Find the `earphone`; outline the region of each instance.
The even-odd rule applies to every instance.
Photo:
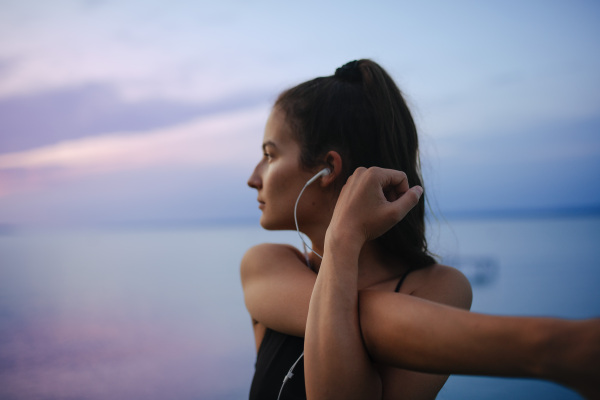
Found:
[[[296,224],[296,231],[300,237],[304,246],[304,256],[306,259],[306,265],[310,266],[310,262],[308,259],[308,255],[306,252],[306,247],[320,258],[324,258],[320,254],[313,250],[310,246],[306,244],[298,226],[298,219],[296,215],[296,211],[298,208],[298,203],[300,202],[300,198],[305,189],[312,183],[321,177],[331,174],[331,170],[328,168],[323,168],[314,176],[307,181],[301,191],[296,200],[296,204],[294,204],[294,221]],[[294,375],[294,369],[296,366],[304,356],[304,352],[302,352],[294,364],[290,369],[283,379],[277,400],[279,400],[280,397],[286,382]]]
[[[309,185],[319,178],[319,177],[324,176],[331,174],[331,170],[329,168],[325,168],[320,171],[308,181],[307,182],[305,185],[305,187]]]
[[[302,358],[304,354],[304,351],[300,356],[294,363],[284,378],[282,385],[281,385],[277,400],[280,400],[281,395],[284,387],[287,381],[293,377],[293,371],[296,366],[298,363]]]
[[[294,217],[296,229],[299,236],[305,248],[305,256],[307,265],[310,267],[310,263],[306,251],[306,247],[315,254],[322,259],[322,256],[316,252],[309,246],[306,243],[299,230],[297,218],[297,208],[300,198],[307,187],[314,182],[319,178],[331,174],[331,170],[329,168],[325,168],[320,171],[314,176],[308,180],[300,192],[296,201],[294,208]],[[303,358],[304,352],[298,358],[293,364],[284,378],[283,382],[280,388],[279,394],[276,400],[279,400],[285,385],[288,380],[294,376],[293,371],[299,361]]]
[[[314,176],[308,180],[300,192],[296,201],[294,208],[294,217],[296,229],[299,236],[305,248],[307,248],[320,258],[322,259],[322,256],[316,252],[309,246],[306,243],[300,232],[298,223],[297,218],[297,208],[300,198],[307,187],[318,179],[322,176],[326,176],[332,173],[329,168],[325,168],[320,171]],[[308,256],[305,251],[306,262],[309,264]]]

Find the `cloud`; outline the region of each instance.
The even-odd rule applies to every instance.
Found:
[[[57,2],[50,6],[9,1],[0,18],[0,59],[11,61],[13,67],[5,69],[0,81],[0,98],[55,90],[66,87],[79,87],[94,83],[109,83],[117,89],[120,96],[130,101],[153,98],[192,102],[203,102],[226,98],[240,91],[261,90],[265,87],[280,87],[282,81],[290,76],[289,62],[271,62],[288,59],[272,53],[280,53],[264,46],[262,35],[266,30],[257,30],[255,20],[244,17],[244,12],[254,7],[240,2],[193,3],[172,7],[160,2],[131,1],[126,3],[112,2],[98,3],[91,7],[76,1]],[[275,39],[271,32],[266,35]]]
[[[255,107],[198,118],[192,121],[168,127],[149,130],[144,132],[118,132],[66,141],[29,150],[0,155],[0,173],[5,183],[1,194],[6,195],[14,191],[29,190],[34,186],[48,185],[57,181],[84,177],[92,175],[150,168],[193,167],[213,167],[239,165],[258,159],[263,127],[271,105],[266,103]],[[249,151],[255,147],[257,152]]]
[[[383,64],[407,95],[422,132],[424,153],[439,148],[440,172],[447,192],[445,207],[471,207],[478,199],[466,203],[463,196],[475,183],[489,194],[481,204],[512,205],[524,196],[533,205],[539,198],[526,183],[506,202],[496,201],[506,195],[491,183],[508,156],[529,173],[528,180],[549,183],[543,171],[554,170],[559,163],[575,166],[574,173],[582,174],[596,166],[598,155],[591,150],[596,142],[566,134],[553,137],[551,147],[538,129],[571,121],[599,118],[600,108],[598,43],[597,4],[580,7],[539,2],[500,5],[433,2],[425,5],[383,1],[376,4],[319,4],[319,13],[314,12],[317,2],[258,4],[231,0],[167,5],[163,2],[134,0],[129,2],[61,0],[52,3],[5,0],[0,15],[0,151],[0,179],[3,215],[10,209],[27,217],[53,203],[66,214],[79,207],[83,216],[102,208],[102,199],[110,198],[115,205],[129,195],[131,207],[119,207],[124,217],[163,196],[169,198],[148,208],[148,219],[158,212],[197,215],[193,203],[211,197],[211,207],[242,195],[244,175],[258,156],[260,137],[273,94],[297,82],[331,73],[345,61],[367,56]],[[237,193],[218,180],[199,179],[203,188],[196,187],[195,174],[219,175],[225,167],[235,169]],[[548,189],[542,196],[560,201],[565,196],[553,196]],[[149,177],[161,177],[161,191]],[[183,206],[172,198],[192,199]],[[536,168],[527,168],[527,161],[536,163]],[[507,172],[518,176],[519,167]]]
[[[143,133],[152,129],[168,127],[202,117],[260,106],[273,98],[274,94],[269,92],[239,93],[232,97],[203,103],[175,101],[166,99],[149,99],[133,102],[122,99],[113,85],[103,84],[91,84],[79,87],[68,87],[50,91],[0,99],[0,129],[2,136],[0,143],[0,153],[21,151],[58,142],[111,132]]]

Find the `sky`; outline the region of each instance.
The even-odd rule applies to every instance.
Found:
[[[307,1],[303,2],[247,1],[57,0],[49,3],[32,0],[0,0],[0,226],[45,226],[121,224],[184,224],[211,221],[258,221],[256,194],[245,183],[261,154],[262,131],[274,99],[283,89],[317,76],[329,75],[347,61],[369,57],[382,65],[398,83],[412,109],[420,131],[425,186],[434,212],[445,214],[513,210],[600,209],[600,4],[595,1],[506,1],[502,2],[446,1]]]

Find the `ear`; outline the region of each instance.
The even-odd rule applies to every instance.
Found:
[[[328,175],[322,177],[319,184],[323,187],[327,187],[332,185],[341,174],[342,170],[343,163],[340,154],[336,151],[331,150],[327,153],[324,159],[325,166],[331,171]]]

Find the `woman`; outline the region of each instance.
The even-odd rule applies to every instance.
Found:
[[[313,79],[280,94],[264,129],[263,157],[247,183],[256,190],[264,229],[299,229],[310,238],[314,251],[304,254],[290,246],[266,244],[249,249],[240,265],[246,305],[252,317],[258,355],[250,399],[336,398],[347,399],[435,398],[450,373],[533,376],[560,381],[588,395],[599,392],[590,382],[600,374],[589,352],[600,356],[599,320],[574,322],[531,318],[500,318],[467,313],[471,303],[471,288],[465,277],[456,269],[437,264],[426,248],[424,217],[424,200],[419,168],[418,139],[413,119],[395,83],[381,67],[369,60],[358,60],[339,68],[333,76]],[[539,354],[550,356],[552,361],[577,363],[587,374],[566,373],[559,368],[551,368]],[[546,353],[556,343],[563,343],[561,349]],[[584,342],[571,340],[576,333]],[[585,343],[585,348],[576,348],[576,343]]]

